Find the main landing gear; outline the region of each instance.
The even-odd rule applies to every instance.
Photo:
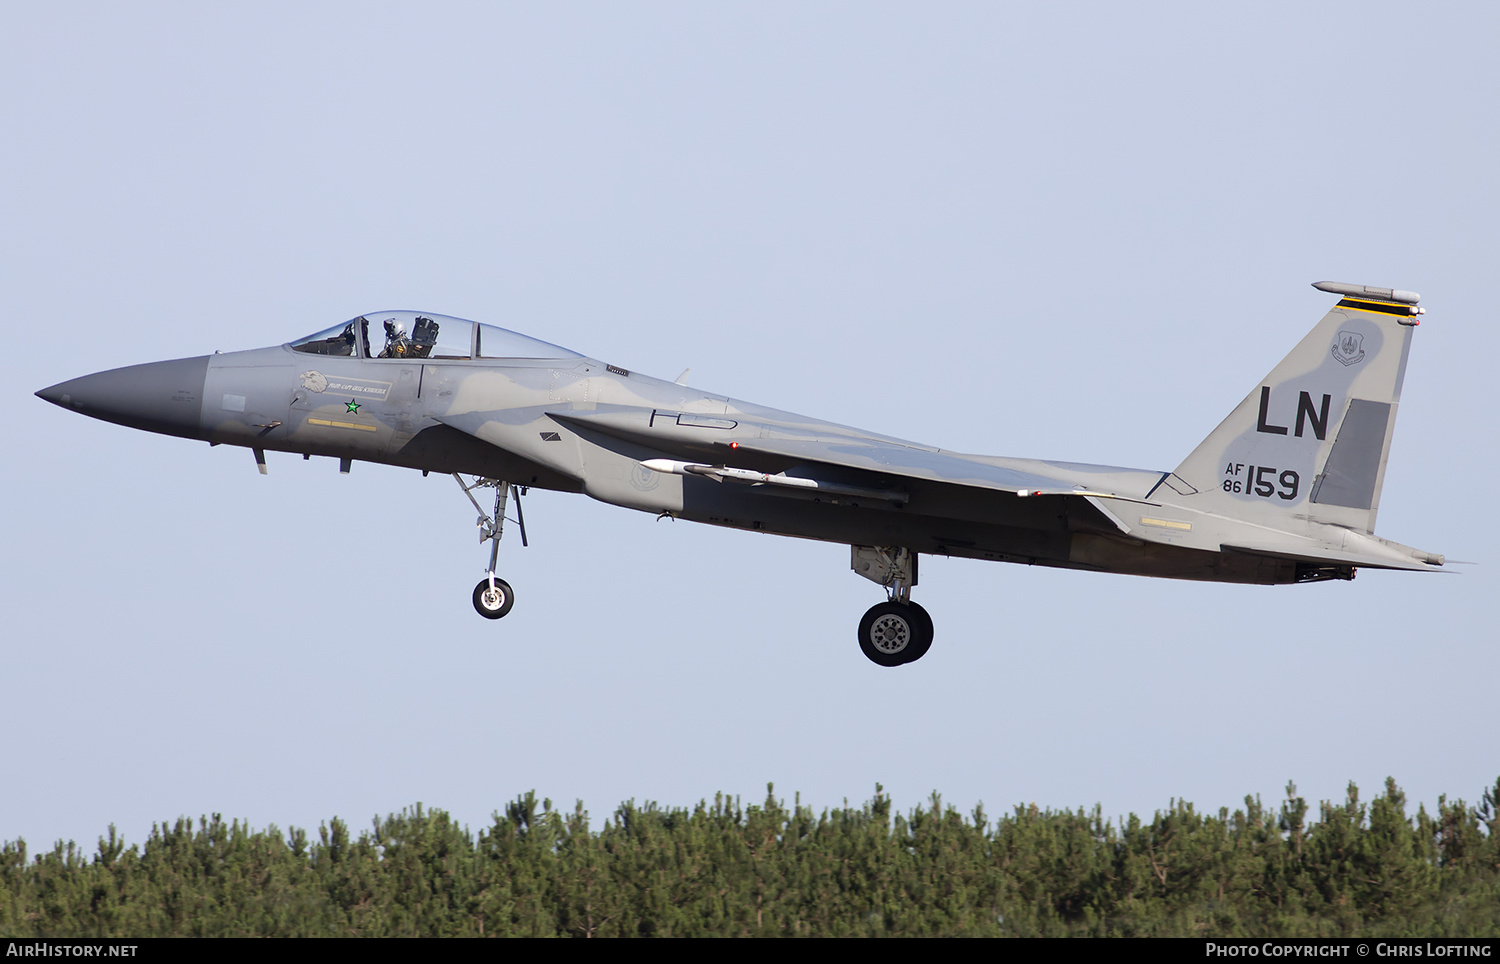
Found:
[[[514,491],[518,527],[523,547],[528,545],[521,504],[524,489],[501,480],[477,478],[472,484],[466,484],[456,472],[452,475],[479,513],[477,524],[481,545],[488,539],[491,543],[489,563],[485,578],[476,585],[472,598],[475,610],[487,619],[500,619],[510,612],[514,604],[514,592],[506,581],[497,577],[495,572],[508,495]],[[492,517],[485,512],[473,495],[473,489],[493,486],[495,490],[495,503]]]
[[[905,548],[853,546],[851,566],[858,574],[885,587],[889,600],[871,608],[860,621],[858,635],[860,648],[866,657],[881,666],[897,666],[920,659],[931,646],[935,634],[932,619],[923,607],[910,601],[910,593],[917,580],[916,555]]]

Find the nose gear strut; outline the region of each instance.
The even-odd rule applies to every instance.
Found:
[[[508,496],[513,493],[517,515],[516,521],[523,547],[528,545],[521,500],[527,489],[502,480],[478,478],[467,484],[457,472],[451,474],[479,514],[476,521],[481,545],[488,539],[491,543],[489,562],[485,578],[474,588],[473,603],[478,614],[490,619],[498,619],[508,614],[514,603],[514,592],[508,583],[496,576],[496,568],[500,541],[506,519],[505,512]],[[486,512],[474,496],[473,489],[492,487],[495,491],[495,502],[492,516]]]

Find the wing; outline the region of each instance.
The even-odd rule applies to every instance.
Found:
[[[727,418],[661,416],[660,411],[619,406],[581,411],[558,411],[551,405],[486,412],[471,412],[437,417],[439,421],[585,485],[588,446],[605,450],[653,471],[756,486],[769,495],[824,496],[833,501],[866,506],[909,507],[923,515],[964,520],[993,513],[980,507],[989,501],[1041,496],[1069,496],[1103,529],[1133,536],[1129,522],[1108,507],[1113,499],[1142,502],[1165,473],[1063,463],[958,454],[831,424],[808,423],[808,433],[794,437],[786,426]]]
[[[672,460],[679,475],[685,467],[725,470],[718,477],[762,484],[786,484],[803,487],[798,480],[816,480],[828,487],[856,487],[866,493],[901,493],[915,487],[954,486],[1019,496],[1060,495],[1087,497],[1140,499],[1163,478],[1163,473],[1031,460],[966,455],[831,425],[806,436],[792,436],[785,426],[723,420],[735,427],[735,432],[674,420],[664,427],[661,418],[639,410],[549,413],[550,418],[593,443],[646,462],[639,453],[644,448]],[[711,475],[705,470],[689,474]]]
[[[877,439],[838,438],[834,439],[771,439],[715,444],[716,453],[725,464],[740,462],[776,463],[783,469],[831,466],[885,477],[894,481],[917,481],[965,486],[1021,495],[1076,494],[1073,482],[1063,478],[1022,470],[976,457],[912,447]]]

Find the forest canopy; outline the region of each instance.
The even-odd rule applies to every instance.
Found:
[[[1444,799],[1411,815],[1394,779],[1367,804],[1352,783],[1343,802],[1322,802],[1315,820],[1293,784],[1275,808],[1247,796],[1242,809],[1206,814],[1177,799],[1149,819],[1106,820],[1099,806],[1073,811],[1021,806],[994,820],[979,807],[964,815],[936,795],[902,815],[879,786],[866,804],[821,811],[768,794],[760,805],[721,795],[686,809],[625,802],[595,831],[581,802],[567,812],[529,793],[510,803],[477,833],[422,805],[378,819],[357,835],[336,817],[309,834],[211,817],[155,825],[143,844],[125,845],[112,825],[92,855],[71,842],[31,856],[23,840],[0,844],[0,933],[13,937],[292,936],[1327,936],[1500,937],[1500,779],[1473,806]]]

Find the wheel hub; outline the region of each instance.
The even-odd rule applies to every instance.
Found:
[[[491,576],[476,585],[472,597],[474,607],[478,613],[488,619],[499,619],[507,615],[513,606],[515,599],[514,592],[508,583],[501,579]]]
[[[906,620],[895,614],[885,614],[876,619],[870,628],[870,639],[872,646],[881,652],[892,655],[901,652],[910,643],[911,637],[910,627]]]

